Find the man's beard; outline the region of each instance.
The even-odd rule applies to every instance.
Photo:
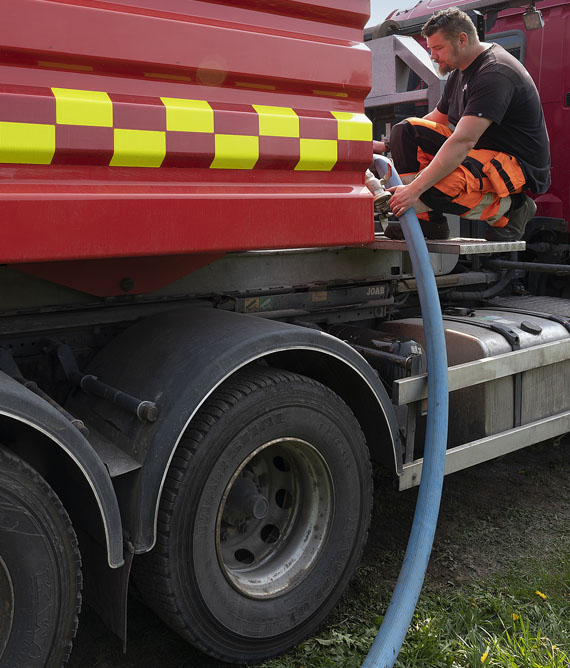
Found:
[[[444,76],[450,73],[454,68],[452,68],[449,64],[445,63],[438,63],[437,65],[437,69],[438,73],[442,76]]]
[[[437,71],[441,76],[445,76],[451,72],[456,69],[457,65],[451,65],[448,63],[441,63],[441,62],[437,64]],[[457,63],[460,50],[454,44],[453,49],[452,56]]]

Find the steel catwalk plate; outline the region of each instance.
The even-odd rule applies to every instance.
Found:
[[[484,239],[460,238],[459,237],[442,240],[436,240],[426,239],[426,245],[429,253],[436,253],[462,255],[479,254],[506,253],[514,251],[523,251],[526,247],[526,242],[522,241],[508,242],[491,242]],[[377,249],[394,250],[407,250],[407,245],[404,240],[393,240],[377,233],[372,247]]]

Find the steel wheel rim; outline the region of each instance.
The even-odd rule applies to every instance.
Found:
[[[326,545],[334,512],[334,490],[330,471],[322,455],[309,442],[294,438],[282,438],[267,442],[255,450],[239,467],[225,488],[217,517],[216,536],[216,547],[219,564],[227,581],[240,593],[251,598],[272,598],[291,590],[307,577]]]
[[[12,582],[7,566],[0,555],[0,660],[3,655],[9,640],[12,626],[14,609],[14,594]]]

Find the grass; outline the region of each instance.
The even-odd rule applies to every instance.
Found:
[[[516,460],[479,469],[473,481],[473,473],[451,478],[442,512],[441,523],[425,585],[404,644],[395,665],[401,668],[570,668],[570,469],[567,458],[556,457],[550,464],[539,466],[539,459],[549,453],[538,448],[534,454],[538,466],[513,471]],[[373,557],[366,556],[344,600],[322,630],[286,656],[263,663],[261,668],[359,668],[373,641],[390,597],[402,553],[402,544],[390,545],[389,550],[373,549]],[[389,514],[398,506],[413,505],[414,498],[394,503],[390,496],[382,509]],[[504,496],[489,503],[493,489],[500,489]],[[488,490],[484,486],[492,466],[494,478]],[[376,525],[373,535],[385,528]],[[472,492],[466,492],[466,481]]]
[[[421,598],[405,642],[395,665],[399,668],[478,668],[485,666],[512,668],[570,668],[570,559],[567,552],[569,544],[563,543],[558,560],[546,564],[539,559],[528,560],[503,574],[486,581],[484,585],[470,583],[440,591],[428,591]],[[366,613],[362,608],[360,622],[338,619],[324,632],[312,638],[287,656],[262,664],[266,668],[323,668],[331,666],[359,668],[375,636],[382,617],[375,611]],[[357,580],[366,580],[367,573],[359,573]]]
[[[561,668],[570,666],[570,648],[567,641],[570,636],[570,606],[569,589],[562,584],[564,578],[570,583],[569,561],[561,560],[557,568],[545,573],[540,563],[527,564],[528,570],[524,572],[525,582],[520,582],[521,570],[485,584],[464,587],[447,595],[441,594],[429,595],[422,600],[397,663],[401,668],[416,666],[444,667],[499,666],[507,668]],[[537,589],[538,584],[549,594]]]

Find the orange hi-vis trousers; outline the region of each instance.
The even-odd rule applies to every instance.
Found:
[[[503,227],[508,223],[507,212],[511,204],[510,196],[521,192],[525,187],[525,177],[522,169],[516,158],[506,153],[484,149],[473,149],[456,169],[422,194],[419,199],[434,212],[455,214],[465,218],[483,220],[495,227]],[[452,132],[449,127],[421,118],[409,118],[393,126],[390,137],[390,147],[395,166],[404,182],[408,182],[431,162],[439,149]],[[419,219],[432,220],[431,212],[417,214]]]

